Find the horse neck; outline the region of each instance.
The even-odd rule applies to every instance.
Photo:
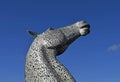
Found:
[[[52,73],[58,76],[56,77],[60,77],[58,78],[63,82],[75,82],[75,80],[68,70],[66,68],[56,57],[56,52],[57,54],[56,49],[48,49],[43,46],[44,47],[40,47],[42,48],[42,53],[45,53],[43,54],[44,56],[43,57],[45,58],[49,65],[51,70],[54,72]],[[39,50],[39,52],[40,52],[40,51]]]
[[[61,80],[57,74],[55,70],[53,70],[51,65],[48,61],[46,57],[46,51],[43,46],[38,46],[38,44],[37,40],[34,40],[32,44],[33,45],[31,45],[26,58],[25,74],[26,77],[25,78],[26,82],[32,82],[30,81],[35,82],[37,81],[35,80],[39,80],[39,82],[57,82],[61,81]],[[47,77],[48,76],[50,77]]]
[[[46,52],[49,54],[46,54],[46,58],[50,65],[51,65],[53,71],[54,70],[60,78],[62,82],[75,82],[75,79],[73,77],[64,65],[55,57],[56,55],[56,50],[52,49],[46,49]]]

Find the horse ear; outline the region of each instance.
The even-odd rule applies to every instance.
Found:
[[[31,35],[35,37],[37,37],[38,34],[30,30],[26,31]]]

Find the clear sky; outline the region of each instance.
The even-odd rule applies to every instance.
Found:
[[[26,30],[32,30],[38,33],[41,33],[50,27],[57,28],[64,26],[66,26],[76,22],[80,20],[86,20],[91,26],[91,33],[85,37],[81,37],[74,42],[67,50],[64,54],[60,55],[58,58],[70,71],[75,78],[77,82],[120,82],[120,0],[13,0],[0,0],[0,82],[24,82],[24,67],[26,54],[29,48],[29,47],[34,39],[33,37],[29,36]]]

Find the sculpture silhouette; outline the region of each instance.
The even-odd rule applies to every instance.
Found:
[[[59,62],[55,57],[63,53],[73,41],[77,39],[78,37],[87,35],[90,32],[89,27],[90,29],[90,25],[84,21],[79,21],[81,22],[78,22],[69,26],[68,26],[61,28],[56,29],[50,28],[41,34],[38,34],[34,32],[30,31],[28,31],[31,35],[35,37],[35,39],[30,47],[26,57],[25,74],[25,81],[28,82],[76,82],[72,75],[70,73],[65,67],[64,65]]]

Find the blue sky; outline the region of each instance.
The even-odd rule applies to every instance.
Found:
[[[33,37],[29,36],[26,30],[32,30],[38,33],[41,33],[50,27],[57,28],[64,26],[66,26],[76,22],[80,20],[86,20],[91,26],[91,33],[85,37],[81,37],[74,42],[68,49],[65,53],[59,56],[58,59],[70,70],[72,74],[75,78],[77,82],[120,82],[120,1],[118,0],[88,0],[90,1],[84,0],[48,0],[27,0],[0,0],[0,82],[24,82],[24,67],[26,54],[29,48],[29,47],[34,39]]]

